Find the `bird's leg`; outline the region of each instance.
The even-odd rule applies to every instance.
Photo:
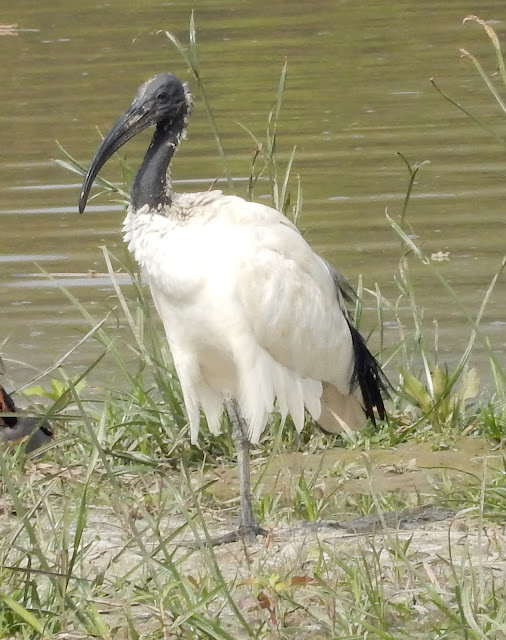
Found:
[[[241,511],[240,520],[240,528],[249,528],[258,527],[253,514],[251,495],[250,460],[250,443],[247,437],[246,430],[246,425],[239,411],[236,401],[234,400],[228,404],[227,409],[232,428],[232,438],[236,449],[237,455],[238,472],[240,493],[240,507]]]
[[[240,524],[238,530],[214,540],[213,544],[221,544],[238,540],[242,538],[246,538],[250,540],[255,540],[257,535],[267,535],[267,531],[259,526],[254,517],[252,505],[251,490],[250,467],[250,443],[247,434],[247,426],[244,420],[240,414],[239,408],[235,400],[227,402],[227,412],[230,419],[232,430],[232,437],[237,453],[237,459],[240,495]]]

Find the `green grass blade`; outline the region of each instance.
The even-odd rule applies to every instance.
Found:
[[[44,635],[44,628],[33,614],[12,598],[6,594],[0,591],[0,601],[6,605],[15,613],[35,631],[40,635]]]

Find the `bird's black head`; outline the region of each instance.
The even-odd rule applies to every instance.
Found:
[[[102,142],[93,159],[84,180],[79,202],[79,211],[83,213],[92,184],[98,173],[107,160],[123,145],[134,136],[151,125],[161,126],[171,130],[177,137],[184,130],[191,108],[191,98],[187,85],[182,83],[175,75],[168,73],[157,75],[141,85],[131,105],[122,117],[115,123]]]
[[[157,75],[141,85],[129,110],[139,116],[147,122],[146,126],[163,122],[169,123],[180,118],[188,117],[189,110],[188,91],[180,80],[174,74],[166,73]]]

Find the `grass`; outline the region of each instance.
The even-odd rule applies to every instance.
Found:
[[[405,161],[409,173],[406,201],[390,222],[404,252],[396,276],[400,295],[392,302],[359,284],[359,294],[376,300],[378,327],[387,319],[398,324],[397,347],[383,346],[381,330],[376,332],[382,358],[396,383],[389,406],[390,420],[377,428],[339,437],[323,435],[310,421],[301,435],[288,423],[282,434],[276,415],[254,453],[255,509],[262,524],[273,532],[263,542],[212,549],[205,545],[206,537],[231,527],[238,505],[233,445],[225,423],[225,435],[214,438],[203,423],[198,447],[191,447],[179,384],[172,371],[170,355],[146,289],[133,265],[127,263],[133,283],[127,298],[113,276],[118,264],[104,247],[104,260],[116,287],[117,310],[131,330],[128,344],[118,341],[111,317],[93,318],[68,291],[61,291],[78,308],[91,327],[86,337],[99,342],[103,353],[78,380],[65,375],[65,355],[39,378],[53,376],[50,388],[35,386],[27,391],[32,398],[42,395],[44,411],[57,425],[59,437],[43,459],[34,463],[20,448],[0,458],[0,638],[24,638],[263,639],[493,639],[506,639],[506,540],[503,525],[506,508],[506,462],[502,448],[506,434],[504,371],[480,329],[480,319],[503,265],[497,271],[474,318],[468,314],[471,337],[455,369],[448,371],[425,327],[409,268],[410,260],[420,260],[446,290],[450,301],[458,307],[459,298],[409,235],[409,198],[420,166]],[[268,178],[274,205],[297,219],[302,205],[301,189],[292,172],[293,153],[283,172],[276,158],[276,132],[286,76],[284,67],[264,143],[256,137],[247,196],[253,198],[257,180]],[[368,518],[379,524],[392,512],[409,508],[416,515],[427,502],[452,510],[452,517],[422,526],[415,516],[402,527],[371,527],[367,536],[346,528],[322,530],[317,536],[296,531],[300,520]],[[477,339],[487,348],[495,382],[494,395],[479,402],[477,373],[468,367],[469,356]],[[124,378],[119,388],[93,390],[85,385],[90,372],[109,353]],[[191,20],[189,49],[167,34],[186,59],[204,96],[195,26]],[[358,324],[367,321],[358,303],[353,313]],[[83,170],[69,156],[64,165],[81,174]],[[104,181],[101,186],[124,197],[125,193]],[[211,122],[215,124],[210,104],[204,100]]]

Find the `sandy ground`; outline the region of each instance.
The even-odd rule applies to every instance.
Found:
[[[463,437],[435,451],[430,443],[407,443],[394,448],[367,452],[338,449],[329,450],[322,455],[286,454],[269,461],[257,459],[254,465],[254,477],[259,481],[262,492],[277,491],[288,497],[303,469],[308,477],[317,470],[325,491],[332,491],[335,487],[351,496],[365,494],[399,494],[410,504],[409,497],[417,496],[415,504],[424,505],[395,512],[359,518],[342,517],[322,526],[298,522],[283,524],[282,519],[271,526],[269,535],[251,543],[238,542],[215,548],[214,553],[219,571],[227,583],[234,585],[234,598],[252,624],[269,614],[269,607],[259,606],[257,586],[272,576],[287,576],[300,581],[309,592],[314,581],[317,559],[337,557],[353,562],[372,553],[379,553],[385,589],[391,589],[391,598],[416,598],[417,578],[410,579],[411,594],[402,583],[390,549],[409,545],[409,565],[417,570],[427,583],[445,593],[450,562],[462,572],[477,568],[484,581],[490,576],[499,577],[506,583],[506,533],[504,527],[480,521],[476,513],[428,505],[434,484],[449,477],[458,482],[474,478],[477,482],[499,464],[501,456],[485,439]],[[129,522],[121,511],[107,506],[90,506],[82,546],[86,551],[78,572],[92,581],[102,571],[109,582],[117,578],[146,576],[146,566],[132,530],[133,525],[149,553],[161,543],[140,510]],[[182,534],[169,541],[166,547],[178,564],[178,571],[198,582],[209,569],[209,551],[202,547],[188,553],[195,544],[195,534],[187,527]],[[214,500],[229,501],[236,496],[237,481],[235,468],[223,468],[209,471],[210,478],[217,481],[209,488]],[[221,535],[235,527],[229,514],[236,512],[236,502],[231,509],[219,514],[211,510],[205,514],[211,536]],[[7,540],[19,524],[7,507],[4,496],[4,509],[0,511],[0,539]],[[159,518],[159,529],[166,537],[186,521],[183,516],[171,513]],[[325,637],[324,625],[315,629],[301,619],[301,639]],[[121,602],[101,603],[113,618],[121,608]],[[32,468],[31,473],[44,475],[44,462]],[[339,569],[330,567],[328,578]],[[152,624],[147,611],[146,629]],[[44,529],[44,522],[38,520],[39,531]],[[237,639],[243,637],[236,628]],[[21,532],[17,543],[25,536]]]

